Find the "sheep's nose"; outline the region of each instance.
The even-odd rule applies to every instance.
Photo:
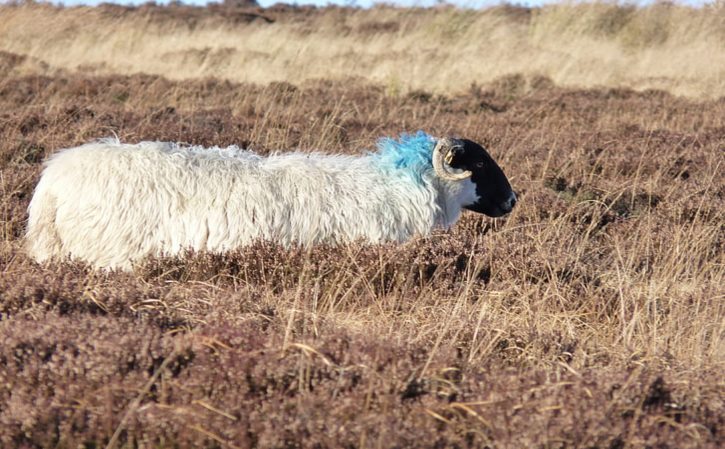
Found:
[[[506,212],[510,212],[513,208],[515,205],[517,201],[517,197],[515,193],[516,192],[511,192],[511,194],[509,198],[503,203],[502,207]]]

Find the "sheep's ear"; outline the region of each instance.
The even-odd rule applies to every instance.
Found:
[[[457,139],[451,139],[452,144],[444,158],[446,164],[454,168],[460,168],[463,164],[465,151],[465,147],[463,142]]]
[[[455,159],[458,159],[459,151],[463,149],[462,141],[446,137],[439,140],[433,150],[432,159],[432,164],[436,174],[443,179],[450,181],[459,181],[467,178],[472,175],[472,171],[455,172],[450,169],[456,167],[452,164],[456,163]]]

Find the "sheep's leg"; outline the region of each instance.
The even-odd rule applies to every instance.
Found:
[[[62,242],[56,224],[57,204],[57,200],[55,196],[44,188],[44,184],[41,182],[37,189],[28,209],[29,213],[29,218],[26,236],[26,247],[28,252],[35,261],[42,262],[54,258],[58,258],[62,256]]]

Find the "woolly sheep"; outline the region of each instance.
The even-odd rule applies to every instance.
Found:
[[[502,171],[481,146],[469,140],[445,138],[439,140],[421,132],[396,139],[380,139],[377,151],[358,156],[295,152],[274,154],[266,157],[233,146],[206,148],[163,142],[120,143],[117,139],[102,140],[58,152],[47,161],[29,207],[29,219],[26,238],[29,253],[38,262],[69,257],[86,261],[97,267],[130,269],[135,262],[149,255],[176,254],[184,250],[222,252],[263,239],[286,245],[349,242],[358,240],[374,243],[390,241],[399,242],[430,234],[434,228],[448,228],[456,222],[463,208],[498,217],[512,210],[517,198]]]

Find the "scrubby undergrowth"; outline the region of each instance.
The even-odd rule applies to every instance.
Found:
[[[692,102],[657,91],[641,93],[620,89],[564,90],[544,80],[509,77],[454,97],[421,91],[395,96],[384,88],[353,81],[257,86],[209,80],[173,82],[157,77],[26,77],[6,77],[0,84],[0,444],[5,447],[181,447],[536,447],[545,448],[718,447],[725,437],[723,390],[723,262],[725,101]],[[159,139],[210,145],[238,144],[263,152],[292,149],[358,153],[373,147],[376,137],[419,129],[436,134],[456,134],[485,143],[510,177],[522,200],[511,216],[495,220],[467,213],[453,230],[402,245],[281,248],[267,241],[223,255],[198,254],[142,261],[133,273],[101,273],[73,261],[37,266],[21,250],[26,210],[44,158],[58,149],[116,133],[124,141]]]

